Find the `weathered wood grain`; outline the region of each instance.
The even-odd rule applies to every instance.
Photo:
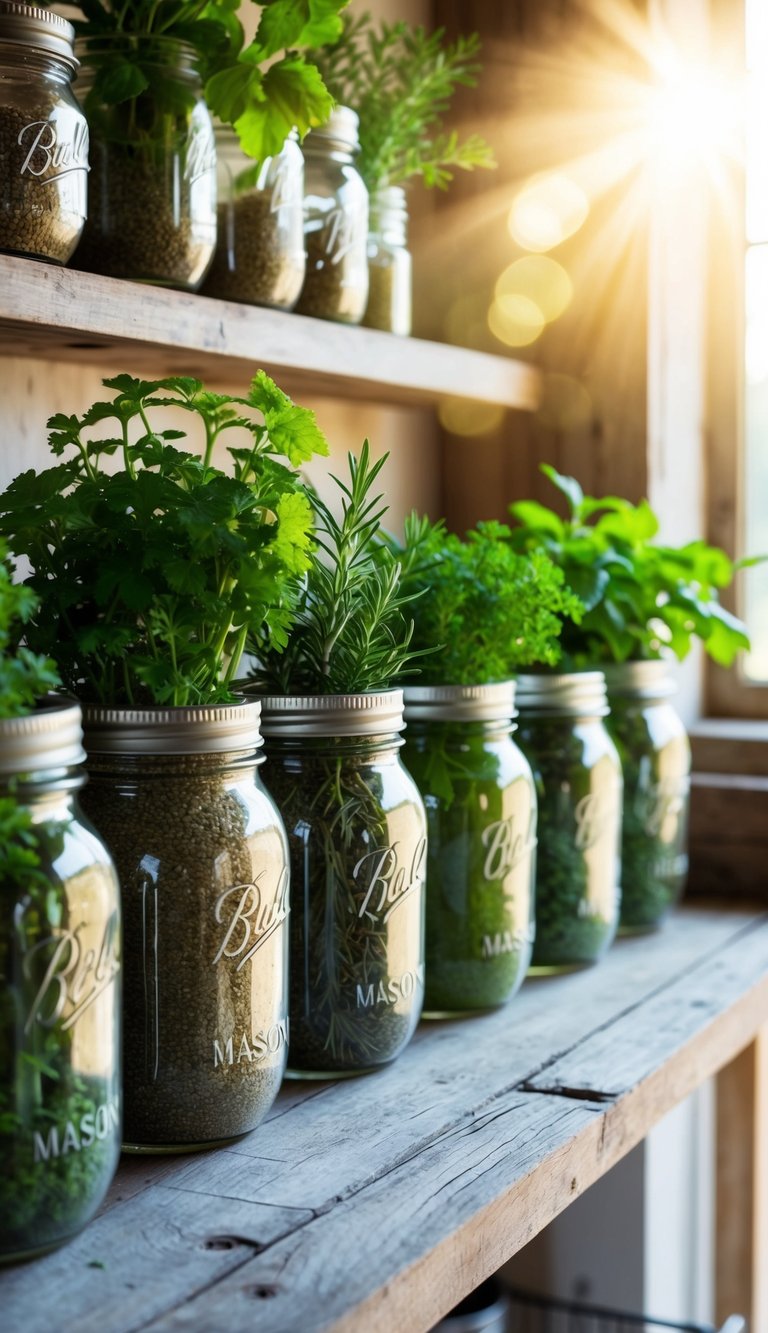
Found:
[[[768,1272],[765,1264],[768,1245],[768,1030],[764,1028],[756,1040],[720,1071],[716,1083],[717,1140],[715,1230],[715,1305],[718,1322],[737,1309],[747,1318],[749,1328],[757,1331],[768,1327]]]

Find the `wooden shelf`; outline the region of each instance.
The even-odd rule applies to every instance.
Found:
[[[536,406],[539,378],[535,369],[515,360],[416,339],[404,339],[387,334],[83,273],[0,254],[0,354],[60,361],[72,360],[150,375],[184,373],[211,381],[245,384],[256,368],[264,368],[290,390],[398,404],[432,404],[447,396],[529,410]]]
[[[752,911],[685,909],[656,936],[621,940],[599,967],[581,974],[532,982],[502,1011],[460,1022],[423,1025],[401,1059],[375,1076],[333,1084],[288,1084],[262,1127],[226,1150],[181,1159],[129,1159],[121,1169],[102,1213],[71,1246],[0,1277],[3,1327],[28,1333],[75,1327],[83,1333],[222,1329],[266,1333],[392,1333],[422,1333],[644,1138],[654,1124],[699,1084],[731,1061],[768,1021],[768,915]]]

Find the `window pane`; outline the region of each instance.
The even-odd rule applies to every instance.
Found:
[[[750,553],[768,552],[768,244],[747,249],[745,278],[746,332],[745,474],[747,482],[744,488],[745,548]],[[743,669],[747,679],[757,682],[768,682],[768,566],[758,566],[745,575],[745,613],[754,648],[744,661]]]

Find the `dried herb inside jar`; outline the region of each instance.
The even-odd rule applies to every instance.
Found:
[[[55,109],[53,99],[26,107],[23,112],[10,106],[0,107],[0,250],[64,264],[73,253],[83,226],[86,196],[84,183],[80,192],[76,185],[77,177],[85,178],[87,163],[87,133],[83,117],[73,109],[61,109],[57,124],[59,137],[66,137],[68,127],[71,140],[71,152],[75,170],[59,177],[50,167],[51,155],[47,149],[33,149],[29,131],[48,122]],[[34,160],[26,163],[31,152]],[[48,142],[56,142],[52,133]]]
[[[253,192],[218,205],[217,247],[204,286],[205,294],[228,300],[287,309],[293,306],[301,286],[304,269],[303,251],[287,250],[283,226],[269,194]]]

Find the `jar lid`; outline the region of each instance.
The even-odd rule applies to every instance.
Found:
[[[407,685],[404,692],[406,722],[413,720],[440,721],[509,721],[517,715],[514,707],[515,681],[500,682],[480,685],[439,685],[429,686]]]
[[[65,19],[47,9],[36,7],[13,0],[0,0],[0,39],[21,45],[30,46],[65,59],[75,69],[78,63],[74,56],[73,47],[75,32],[73,25]]]
[[[516,700],[520,714],[534,712],[539,714],[554,715],[604,717],[609,713],[604,673],[600,670],[570,673],[550,674],[545,672],[518,675],[516,681]]]
[[[231,705],[193,706],[185,707],[111,708],[89,705],[83,707],[84,742],[88,753],[99,754],[165,755],[191,755],[256,750],[263,744],[259,727],[261,706],[258,700],[245,700]]]
[[[336,106],[322,125],[312,129],[303,142],[305,147],[311,148],[313,144],[319,144],[323,141],[334,141],[351,152],[359,147],[358,133],[359,121],[358,114],[351,108],[344,106]]]
[[[404,727],[403,708],[403,692],[400,688],[376,693],[359,693],[328,695],[261,695],[262,731],[265,737],[319,737],[380,736],[400,732]]]
[[[629,698],[648,699],[663,699],[668,698],[677,692],[677,684],[670,674],[668,661],[661,659],[651,659],[608,664],[603,667],[609,697],[615,695]]]
[[[0,778],[24,776],[70,768],[83,762],[86,758],[82,742],[81,709],[75,700],[67,696],[51,694],[45,697],[31,714],[21,717],[0,720]]]

